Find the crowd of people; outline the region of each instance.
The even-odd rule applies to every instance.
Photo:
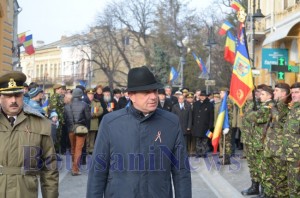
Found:
[[[39,172],[44,187],[42,191],[43,195],[59,195],[54,186],[58,185],[58,172],[56,168],[56,160],[60,160],[60,154],[64,154],[69,151],[72,156],[72,176],[81,175],[80,166],[86,162],[86,155],[92,155],[92,165],[89,171],[88,192],[88,197],[94,197],[105,194],[109,197],[119,194],[121,189],[125,196],[143,195],[148,193],[154,195],[161,193],[168,197],[172,191],[172,186],[170,182],[172,174],[175,193],[191,195],[191,182],[189,168],[185,161],[185,157],[208,158],[212,149],[212,144],[206,132],[214,130],[222,101],[227,99],[230,130],[223,130],[219,142],[219,163],[223,165],[231,165],[231,158],[237,149],[243,149],[243,158],[247,158],[252,184],[248,189],[242,191],[242,195],[259,195],[256,197],[300,197],[300,152],[299,148],[300,112],[299,108],[300,100],[300,83],[294,83],[291,87],[285,83],[278,83],[274,89],[264,84],[257,86],[253,93],[249,94],[245,104],[241,110],[231,99],[226,97],[229,93],[228,88],[224,87],[211,93],[199,89],[192,93],[187,87],[173,92],[172,87],[162,85],[156,81],[153,74],[145,67],[131,69],[128,75],[128,89],[112,89],[99,85],[94,88],[87,88],[78,84],[72,91],[60,84],[53,85],[53,94],[48,98],[49,103],[44,103],[44,92],[37,83],[24,84],[26,77],[23,73],[13,72],[3,75],[0,79],[0,99],[1,104],[0,125],[4,131],[25,131],[18,136],[14,136],[16,142],[21,140],[22,144],[16,147],[6,145],[13,140],[1,133],[1,138],[0,150],[4,152],[0,157],[1,166],[0,173],[6,175],[16,174],[20,186],[25,186],[29,178],[21,178],[23,174],[36,175],[35,171],[31,169],[39,164],[29,163],[29,171],[23,173],[22,160],[16,162],[8,156],[8,152],[18,157],[21,145],[37,146],[44,151],[41,159],[51,165],[52,169],[42,168]],[[169,151],[174,154],[178,152],[182,154],[175,166],[171,158],[164,161],[159,170],[164,170],[164,174],[149,174],[149,170],[157,170],[155,164],[162,163],[161,154]],[[150,163],[146,158],[141,161],[131,163],[137,156],[127,159],[123,158],[130,154],[153,155],[153,159],[149,157]],[[88,130],[87,135],[76,135],[74,132],[79,124],[85,126]],[[121,172],[115,171],[119,166],[114,165],[114,157],[125,160]],[[156,183],[161,180],[166,181],[162,191],[156,189]],[[27,151],[30,158],[37,152],[30,149]],[[15,163],[14,168],[9,167],[7,160],[11,160]],[[7,193],[0,190],[0,196],[6,197]],[[136,167],[141,175],[134,174]],[[146,176],[143,180],[139,179],[140,175]],[[180,189],[180,185],[187,185],[184,189]],[[50,121],[51,125],[44,124]]]

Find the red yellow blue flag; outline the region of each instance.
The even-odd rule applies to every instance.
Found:
[[[242,5],[237,1],[236,0],[232,0],[231,5],[231,6],[234,10],[239,11],[240,9],[244,9]]]
[[[236,49],[236,38],[229,30],[227,33],[226,43],[225,44],[224,55],[224,59],[229,62],[229,63],[234,64]]]
[[[252,73],[252,69],[251,69],[249,57],[247,49],[244,28],[242,28],[240,34],[240,36],[237,43],[237,47],[234,65],[233,66],[233,70],[231,79],[230,92],[230,96],[229,96],[241,109],[245,102],[246,102],[247,96],[254,88]]]
[[[222,100],[221,106],[219,112],[216,122],[212,137],[212,145],[214,149],[213,152],[216,153],[218,148],[219,142],[220,137],[223,129],[229,129],[229,121],[227,103],[227,92]]]
[[[34,52],[35,54],[35,50],[33,46],[32,38],[32,34],[27,36],[26,35],[25,43],[24,41],[23,45],[25,49],[25,52],[29,55],[33,54]]]
[[[169,76],[169,82],[172,82],[172,84],[174,80],[175,81],[177,79],[178,75],[178,73],[174,67],[172,65],[171,70]]]
[[[226,21],[224,21],[224,22],[221,27],[221,28],[218,33],[220,34],[218,35],[225,35],[228,30],[232,28],[233,28],[233,26],[230,22]]]
[[[204,75],[208,73],[205,65],[201,58],[198,58],[194,52],[192,52],[192,54],[200,69]]]

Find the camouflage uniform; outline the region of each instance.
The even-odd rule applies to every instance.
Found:
[[[287,162],[288,178],[289,196],[292,197],[300,197],[300,170],[299,172],[300,166],[300,130],[300,102],[295,102],[291,108],[290,112],[288,113],[286,122],[284,126],[285,132],[283,143],[284,147],[283,151],[284,155],[283,157]]]
[[[282,148],[283,150],[282,144],[284,133],[283,128],[286,121],[287,115],[289,111],[288,105],[283,102],[279,102],[276,106],[272,108],[272,120],[269,127],[267,132],[266,137],[264,144],[264,155],[265,159],[264,161],[266,165],[265,174],[263,175],[262,182],[265,189],[265,195],[273,197],[288,197],[287,171],[287,166],[286,162],[281,160],[282,152]]]
[[[243,152],[247,159],[250,173],[250,177],[253,179],[255,177],[254,172],[254,166],[255,168],[253,161],[254,163],[253,156],[250,154],[254,153],[252,151],[252,144],[251,144],[253,140],[252,141],[253,136],[252,132],[253,132],[252,128],[252,124],[246,119],[242,119],[241,132],[241,140],[244,146]],[[253,109],[253,102],[251,101],[246,101],[245,105],[243,107],[243,116],[244,116],[250,113]]]
[[[253,171],[254,176],[253,180],[256,182],[261,182],[262,178],[262,176],[264,173],[265,168],[264,167],[263,149],[264,135],[264,130],[266,126],[270,119],[271,111],[271,107],[275,105],[274,104],[272,100],[269,100],[269,101],[261,103],[261,105],[257,111],[253,111],[248,114],[245,118],[250,122],[252,123],[252,128],[253,126],[252,133],[253,136],[251,145],[252,145],[251,153],[252,152],[251,156],[253,157],[253,164],[255,165]]]
[[[58,154],[60,150],[61,139],[62,129],[62,125],[64,125],[64,106],[63,97],[56,93],[55,93],[50,97],[49,104],[49,112],[54,111],[58,114],[59,125],[57,129],[57,134],[56,132],[57,140],[55,145],[55,149]]]

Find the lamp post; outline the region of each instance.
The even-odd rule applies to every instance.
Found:
[[[208,36],[208,40],[206,44],[204,45],[209,48],[209,63],[208,61],[209,65],[208,69],[207,73],[208,72],[207,76],[207,80],[209,80],[210,71],[211,65],[211,51],[212,47],[216,45],[217,44],[215,40],[214,32],[213,31],[213,27],[211,27],[213,26],[209,27]],[[209,92],[209,86],[210,85],[206,84],[206,94],[210,93]]]
[[[265,17],[262,13],[260,7],[260,0],[258,0],[258,8],[256,11],[256,0],[253,0],[253,13],[251,18],[252,20],[252,69],[255,69],[255,23],[256,19],[259,20]]]
[[[187,46],[189,42],[189,39],[190,38],[186,37],[180,42],[181,41],[177,41],[177,46],[179,47],[180,51],[180,72],[181,76],[180,81],[180,88],[184,88],[184,76],[183,72],[184,70],[184,66],[186,62],[185,58],[187,51]]]

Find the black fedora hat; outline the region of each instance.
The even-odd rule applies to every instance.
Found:
[[[159,83],[155,78],[153,74],[146,66],[141,66],[143,67],[139,67],[131,69],[128,74],[128,83],[127,90],[125,90],[129,92],[132,91],[142,91],[149,90],[158,89],[163,87],[163,84]]]

